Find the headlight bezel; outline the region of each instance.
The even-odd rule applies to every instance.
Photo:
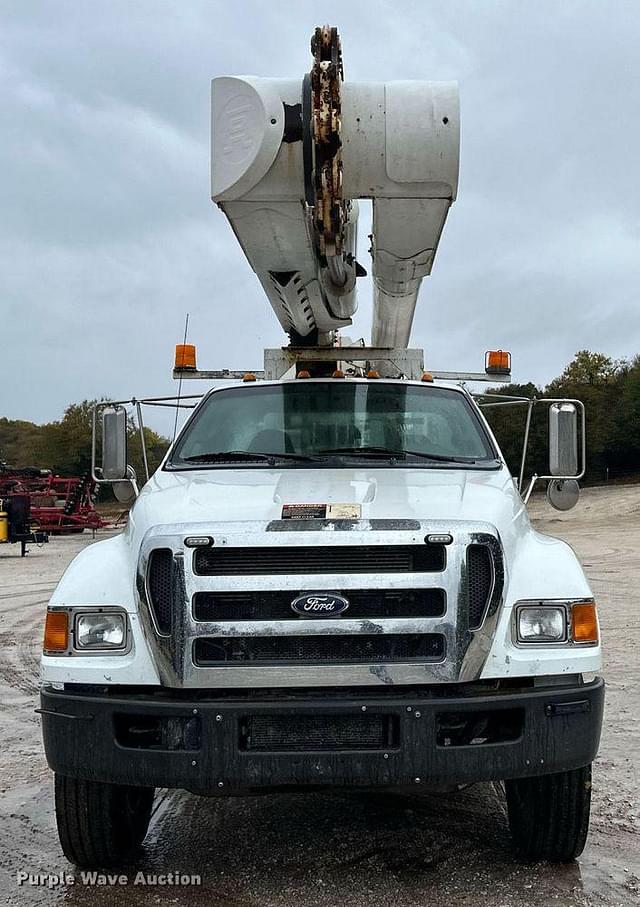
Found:
[[[535,601],[519,602],[515,610],[515,638],[518,645],[538,647],[542,645],[565,645],[568,641],[569,631],[568,610],[565,602],[552,602],[545,600],[539,602]],[[543,611],[560,613],[562,617],[563,629],[562,637],[558,638],[523,636],[521,632],[521,620],[523,613],[530,611]]]
[[[73,620],[72,636],[74,648],[79,652],[120,652],[127,648],[127,627],[128,623],[126,613],[118,609],[97,609],[90,611],[80,611],[75,613]],[[122,642],[117,645],[106,644],[96,645],[91,645],[81,644],[80,639],[80,624],[82,620],[101,618],[109,618],[111,616],[118,619],[121,624],[122,636]]]
[[[128,613],[124,607],[117,605],[92,606],[81,605],[77,606],[49,606],[48,612],[54,611],[66,613],[68,621],[68,643],[66,651],[55,651],[43,649],[44,656],[57,657],[68,657],[119,656],[128,654],[131,650],[133,641],[130,622]],[[124,632],[123,644],[117,646],[82,646],[78,644],[78,623],[80,619],[99,615],[103,616],[116,615],[122,619]]]
[[[543,647],[580,649],[597,647],[600,643],[599,633],[597,640],[584,642],[573,638],[573,628],[572,609],[574,605],[591,605],[596,608],[595,598],[578,598],[574,599],[539,599],[521,600],[515,603],[513,610],[512,630],[513,644],[520,648],[532,649],[539,649]],[[562,639],[522,637],[520,631],[520,615],[524,609],[545,609],[561,611],[564,617],[564,633]]]

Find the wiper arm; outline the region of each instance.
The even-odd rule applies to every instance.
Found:
[[[407,450],[403,452],[410,456],[414,456],[438,462],[447,462],[468,464],[476,462],[476,458],[468,458],[444,455],[419,451]]]
[[[326,460],[326,457],[319,455],[308,454],[289,452],[282,452],[284,453],[260,454],[260,456],[264,456],[273,459],[280,459],[304,462],[318,462]]]
[[[233,451],[224,451],[204,453],[183,458],[185,462],[200,462],[239,461],[260,461],[270,459],[268,455],[246,451],[235,450]]]
[[[322,454],[337,454],[372,456],[391,459],[406,459],[407,455],[438,462],[467,463],[475,463],[475,458],[463,458],[419,451],[401,449],[395,450],[382,447],[368,446],[361,447],[347,447],[321,450]]]
[[[191,462],[196,463],[201,462],[206,463],[210,463],[230,461],[245,461],[249,462],[254,461],[262,461],[273,462],[279,459],[291,460],[304,462],[309,461],[319,461],[326,458],[317,456],[292,453],[269,453],[234,450],[232,451],[212,452],[195,455],[183,458],[185,462]]]
[[[385,458],[404,458],[407,452],[400,450],[394,450],[379,446],[355,446],[353,447],[343,447],[327,449],[323,449],[319,453],[326,455],[348,455],[352,454],[354,455],[371,456]]]

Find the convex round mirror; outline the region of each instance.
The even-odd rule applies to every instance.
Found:
[[[125,505],[131,504],[135,499],[137,495],[137,479],[135,471],[131,466],[127,466],[127,478],[120,481],[113,482],[112,487],[113,493],[116,499],[121,503]]]
[[[577,481],[573,479],[557,480],[550,480],[547,487],[547,498],[552,507],[560,511],[567,511],[573,508],[577,504],[579,497],[579,486]]]

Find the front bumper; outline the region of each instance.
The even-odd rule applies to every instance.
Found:
[[[597,753],[604,705],[604,682],[599,679],[583,685],[486,692],[472,684],[458,684],[454,689],[389,690],[387,695],[351,691],[337,698],[314,691],[247,695],[213,695],[192,690],[185,698],[165,689],[159,692],[42,690],[41,698],[43,737],[49,766],[61,775],[105,782],[184,789],[225,795],[270,788],[343,785],[386,786],[460,783],[524,777],[576,768],[590,763]]]

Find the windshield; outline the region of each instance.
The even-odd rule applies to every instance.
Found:
[[[201,405],[185,428],[168,463],[171,467],[227,465],[231,462],[264,464],[279,458],[284,462],[327,461],[360,458],[417,462],[424,460],[425,465],[495,461],[496,455],[473,407],[462,393],[450,389],[381,382],[359,383],[335,380],[328,382],[300,381],[246,388],[236,387],[213,393]]]

